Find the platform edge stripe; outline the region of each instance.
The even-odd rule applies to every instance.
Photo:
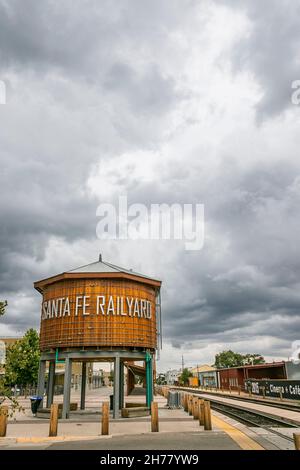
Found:
[[[212,415],[212,423],[222,430],[227,434],[244,450],[266,450],[261,445],[241,431],[228,423],[224,421],[220,418]]]

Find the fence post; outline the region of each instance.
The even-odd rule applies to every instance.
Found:
[[[158,403],[152,401],[151,404],[151,431],[154,432],[159,432],[158,412]]]
[[[201,399],[198,399],[199,418],[199,425],[203,426],[204,424],[204,400],[200,398]]]
[[[51,405],[50,418],[49,433],[49,437],[57,436],[58,420],[58,404],[53,404]]]
[[[294,444],[295,446],[295,450],[300,450],[300,434],[293,433]]]
[[[185,393],[184,396],[184,411],[187,412],[188,412],[188,394]]]
[[[192,414],[192,408],[193,398],[190,394],[188,397],[188,412],[191,417]]]
[[[204,400],[204,430],[212,430],[211,417],[210,403],[208,400]]]
[[[4,437],[6,436],[7,428],[8,408],[8,406],[1,406],[0,409],[0,437]]]
[[[198,419],[199,415],[198,398],[196,397],[194,397],[193,402],[193,416],[194,420]]]
[[[109,403],[107,402],[103,402],[102,407],[102,419],[101,434],[104,435],[108,435],[109,433]]]

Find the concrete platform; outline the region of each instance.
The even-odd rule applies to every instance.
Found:
[[[111,420],[109,427],[110,436],[101,436],[101,426],[100,421],[80,421],[60,420],[58,426],[58,436],[54,438],[48,438],[49,425],[48,421],[38,419],[8,424],[7,437],[0,439],[0,449],[24,449],[43,448],[56,449],[60,448],[69,449],[184,449],[225,449],[232,450],[249,449],[258,450],[263,448],[259,443],[239,430],[213,415],[213,431],[204,431],[198,420],[195,420],[181,409],[169,409],[161,405],[159,409],[159,433],[151,433],[151,424],[150,417],[127,419]]]
[[[25,415],[17,415],[17,420],[8,420],[7,437],[0,439],[0,449],[122,449],[167,449],[186,450],[190,449],[201,450],[207,449],[222,450],[257,450],[285,448],[283,444],[272,444],[266,435],[250,429],[214,411],[212,415],[213,431],[205,431],[199,423],[181,409],[167,409],[166,404],[166,399],[160,396],[154,397],[159,406],[159,433],[151,433],[151,424],[150,417],[138,417],[127,419],[110,419],[109,430],[110,436],[101,436],[101,418],[100,413],[102,401],[107,401],[109,390],[102,390],[102,396],[96,389],[87,400],[87,409],[80,413],[75,411],[68,420],[60,419],[58,425],[58,437],[48,438],[49,426],[49,420],[33,417],[30,411],[28,402]],[[126,401],[144,403],[144,395],[139,396],[126,397]]]

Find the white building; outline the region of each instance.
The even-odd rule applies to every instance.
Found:
[[[178,381],[178,377],[181,375],[181,371],[179,370],[168,370],[165,375],[166,379],[167,385],[174,385],[174,383]]]

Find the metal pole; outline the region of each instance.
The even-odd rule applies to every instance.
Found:
[[[50,408],[53,402],[54,391],[55,375],[55,361],[50,361],[49,363],[48,382],[48,387],[47,404],[47,408]]]
[[[80,409],[83,410],[85,409],[85,403],[86,385],[86,362],[82,362],[82,370],[81,389],[81,394]]]
[[[116,420],[119,416],[119,406],[120,386],[120,358],[118,355],[115,357],[114,368],[114,397],[113,412],[113,416]]]
[[[45,378],[46,361],[45,360],[41,360],[39,364],[38,383],[38,387],[37,394],[42,397],[44,396]],[[39,406],[39,408],[42,408],[43,406],[43,400],[42,400]]]
[[[153,400],[153,382],[152,361],[152,357],[150,353],[146,353],[146,402],[146,406],[150,408],[151,404]]]
[[[66,420],[69,416],[70,408],[70,398],[71,386],[72,364],[72,360],[68,357],[66,357],[65,364],[64,385],[63,407],[62,414],[62,418]]]
[[[124,406],[124,366],[123,361],[120,361],[120,383],[119,404],[121,410]]]

